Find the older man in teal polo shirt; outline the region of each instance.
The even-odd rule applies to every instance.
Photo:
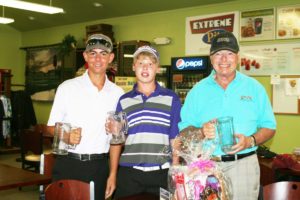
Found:
[[[259,192],[260,178],[260,172],[259,165],[256,153],[257,145],[262,144],[274,136],[276,127],[276,122],[269,99],[263,86],[256,80],[238,72],[236,69],[239,59],[239,47],[235,36],[229,32],[222,32],[213,39],[210,51],[210,57],[213,68],[214,69],[209,77],[202,80],[194,86],[187,96],[185,103],[181,111],[181,121],[178,128],[183,132],[193,129],[200,129],[206,138],[212,139],[216,138],[216,119],[222,117],[229,116],[233,118],[234,133],[236,143],[228,153],[223,152],[218,144],[213,154],[215,160],[219,161],[218,163],[224,172],[231,180],[233,187],[233,199],[244,200],[257,200]]]

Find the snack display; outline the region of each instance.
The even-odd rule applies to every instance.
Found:
[[[241,33],[242,37],[253,37],[262,33],[263,18],[258,17],[260,18],[255,18],[254,20],[251,18],[248,19],[246,26],[241,26]]]
[[[251,27],[247,26],[249,27],[243,26],[241,28],[241,33],[242,37],[251,37],[255,36],[255,29],[252,27]]]
[[[252,60],[245,58],[241,58],[241,67],[245,67],[245,70],[249,70],[247,71],[251,70],[251,68],[259,69],[261,67],[259,62],[254,59]]]
[[[203,135],[197,131],[192,131],[187,134],[178,136],[175,140],[176,143],[173,152],[179,155],[183,160],[183,164],[179,165],[172,165],[169,171],[169,176],[168,180],[169,186],[169,190],[173,195],[173,200],[227,200],[232,199],[232,194],[231,181],[223,173],[219,168],[216,162],[210,160],[212,154],[215,148],[217,140],[203,139]]]

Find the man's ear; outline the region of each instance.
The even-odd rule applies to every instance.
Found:
[[[87,62],[88,58],[88,56],[85,50],[83,53],[84,60]]]
[[[111,53],[110,54],[109,62],[110,64],[113,60],[115,56],[113,52]]]

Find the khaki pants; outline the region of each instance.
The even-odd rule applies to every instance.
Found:
[[[236,161],[224,162],[218,162],[219,166],[227,177],[231,180],[233,193],[233,200],[258,200],[260,181],[260,169],[257,157],[257,155],[255,154],[241,159]]]

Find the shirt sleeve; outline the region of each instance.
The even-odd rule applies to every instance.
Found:
[[[173,99],[171,116],[170,138],[171,139],[175,138],[179,133],[178,123],[180,122],[180,117],[181,103],[179,97],[176,95],[174,95]]]
[[[181,120],[178,125],[180,131],[189,126],[193,126],[199,128],[201,124],[200,121],[198,114],[199,113],[196,105],[198,105],[197,100],[198,97],[197,96],[196,89],[191,89],[186,98],[180,114],[181,116]]]
[[[123,111],[120,101],[121,101],[121,98],[119,98],[116,108],[116,112],[120,112]]]
[[[259,95],[259,109],[258,109],[260,112],[258,119],[258,128],[263,128],[276,129],[276,122],[274,114],[270,101],[264,88],[261,85],[260,90],[262,90],[258,93]]]
[[[65,91],[63,86],[61,84],[57,89],[52,107],[47,125],[50,126],[54,126],[56,122],[63,122],[67,107],[67,91]]]

